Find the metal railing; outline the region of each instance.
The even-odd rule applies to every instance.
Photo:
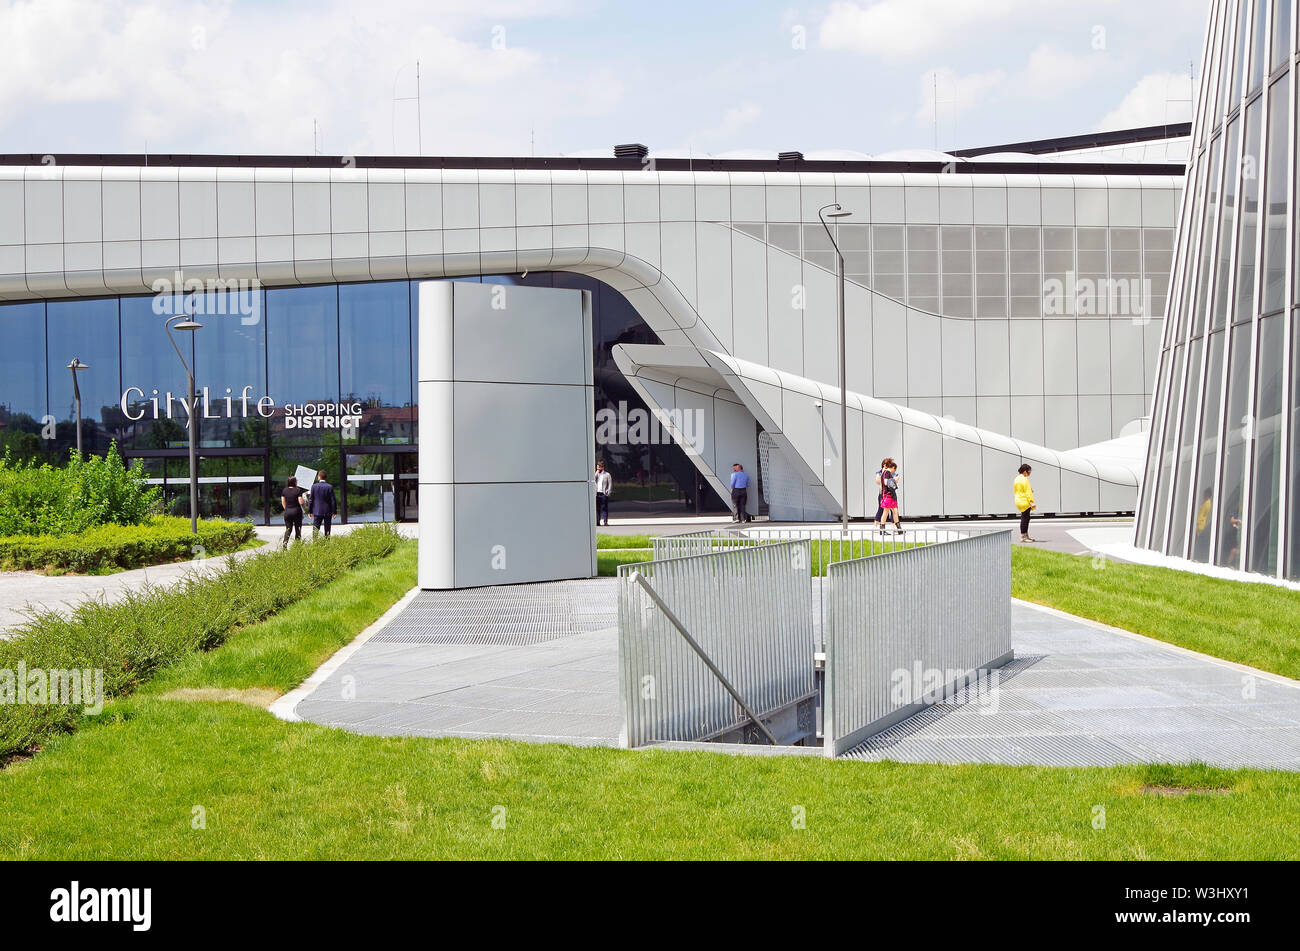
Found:
[[[838,528],[782,528],[751,527],[742,529],[712,529],[651,538],[654,560],[703,554],[743,547],[770,544],[794,540],[808,540],[811,545],[813,575],[824,575],[826,564],[967,537],[969,532],[951,529],[931,528],[907,529],[901,534],[882,534],[874,529],[860,528],[844,533]]]
[[[736,533],[761,543],[794,539],[808,539],[813,544],[814,574],[824,574],[825,565],[870,555],[902,550],[966,537],[969,532],[940,528],[907,528],[900,534],[883,534],[873,528],[853,528],[844,534],[839,527],[816,528],[795,527],[783,528],[751,527]]]
[[[883,534],[874,527],[851,528],[846,534],[838,527],[769,527],[760,525],[743,528],[710,529],[652,538],[654,560],[695,555],[749,546],[771,544],[794,540],[806,540],[810,542],[811,572],[814,579],[811,604],[817,651],[824,650],[824,619],[827,611],[826,600],[827,586],[822,582],[829,564],[968,537],[971,531],[945,528],[908,528],[901,534]]]
[[[770,742],[776,742],[762,718],[808,698],[814,690],[813,628],[811,612],[810,542],[803,540],[727,547],[722,551],[618,566],[620,700],[624,717],[624,745],[634,747],[662,741],[708,739],[754,723]]]
[[[825,634],[824,741],[827,756],[835,756],[963,687],[986,688],[997,679],[988,672],[1011,660],[1010,529],[984,532],[950,532],[955,538],[878,555],[833,563],[827,567]]]
[[[709,529],[700,531],[666,536],[658,536],[651,539],[654,560],[658,561],[671,558],[692,556],[741,547],[753,546],[758,542],[735,530],[725,529]]]

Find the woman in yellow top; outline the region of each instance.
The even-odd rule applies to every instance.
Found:
[[[1029,536],[1028,531],[1030,516],[1036,505],[1031,484],[1029,478],[1032,472],[1032,466],[1023,463],[1019,468],[1019,474],[1013,484],[1016,508],[1021,513],[1020,520],[1021,542],[1026,543],[1039,541]]]

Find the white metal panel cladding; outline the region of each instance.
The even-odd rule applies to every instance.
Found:
[[[941,697],[954,682],[965,683],[968,673],[994,668],[1011,659],[1010,530],[1003,530],[828,565],[828,613],[825,630],[824,734],[826,755],[834,757]]]
[[[635,747],[662,741],[702,739],[742,725],[747,719],[740,705],[634,579],[639,573],[670,608],[719,670],[760,717],[808,696],[814,689],[814,637],[811,612],[810,542],[801,540],[619,567],[619,660],[620,698],[625,724],[624,746]]]

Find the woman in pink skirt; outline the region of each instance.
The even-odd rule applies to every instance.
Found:
[[[887,534],[886,527],[892,515],[894,525],[894,534],[902,534],[898,508],[898,490],[897,463],[891,458],[887,458],[882,461],[881,470],[877,473],[876,480],[881,489],[881,519],[879,527],[881,534]]]

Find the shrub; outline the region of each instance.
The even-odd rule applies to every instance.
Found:
[[[160,509],[161,489],[146,484],[142,463],[138,460],[129,468],[124,465],[114,442],[105,457],[92,456],[82,461],[74,450],[70,451],[68,463],[62,467],[18,461],[7,450],[0,460],[0,536],[13,535],[57,536],[75,534],[103,524],[138,525]]]
[[[189,519],[155,516],[143,524],[126,526],[111,524],[94,527],[73,535],[24,535],[0,537],[0,570],[49,570],[79,572],[125,569],[236,551],[254,537],[253,525],[247,523],[211,520],[198,522],[198,540],[192,535]]]
[[[195,651],[215,648],[236,630],[265,619],[360,564],[392,554],[402,538],[390,525],[366,526],[347,535],[230,561],[214,576],[191,574],[172,588],[149,585],[108,604],[102,597],[82,601],[67,615],[48,608],[35,609],[9,640],[0,641],[0,671],[15,671],[21,661],[28,670],[103,670],[104,699],[121,697],[165,667]],[[20,705],[0,702],[0,762],[42,743],[49,735],[74,729],[83,711],[71,705]]]

